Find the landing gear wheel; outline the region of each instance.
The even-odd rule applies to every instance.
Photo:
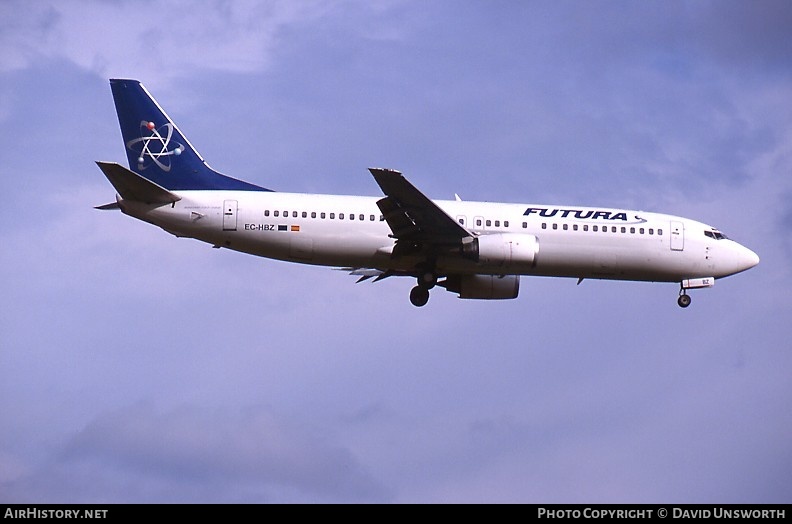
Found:
[[[413,305],[417,307],[422,307],[428,302],[430,293],[426,287],[420,286],[415,286],[410,293],[410,300]]]
[[[687,308],[691,303],[691,298],[689,295],[685,294],[681,294],[678,299],[678,305],[683,308]]]

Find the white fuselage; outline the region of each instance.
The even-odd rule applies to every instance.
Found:
[[[459,201],[433,201],[445,212],[478,237],[501,234],[505,239],[532,234],[538,246],[532,263],[492,264],[456,256],[438,257],[436,273],[504,275],[508,274],[671,282],[707,277],[721,278],[755,266],[759,259],[753,252],[733,241],[708,234],[713,228],[697,221],[669,215],[616,209]],[[373,197],[303,194],[274,192],[205,190],[201,191],[175,191],[181,200],[172,205],[152,205],[131,201],[119,201],[125,213],[158,226],[178,236],[195,238],[214,245],[273,259],[325,266],[410,271],[414,262],[408,257],[390,257],[395,241]]]

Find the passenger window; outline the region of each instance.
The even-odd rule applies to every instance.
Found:
[[[476,219],[476,225],[477,227],[481,227],[482,223],[481,219]]]
[[[380,215],[380,221],[384,221],[385,219],[384,215]]]
[[[307,218],[307,212],[303,211],[302,214],[302,218]]]
[[[317,217],[317,213],[315,212],[311,212],[311,218],[315,219]]]
[[[639,231],[639,232],[641,235],[645,234],[645,232],[644,228],[640,228]]]
[[[583,225],[583,231],[588,231],[589,227],[587,224],[585,225]]]
[[[320,214],[320,218],[323,219],[327,218],[326,217],[326,213],[325,212],[321,212]]]
[[[497,220],[496,219],[494,223],[495,227],[499,227],[500,226],[500,222],[501,221]]]
[[[339,217],[340,220],[343,220],[344,218],[344,213],[339,213],[338,217]]]
[[[633,227],[630,228],[630,233],[633,234],[635,233],[635,228]]]
[[[264,212],[264,216],[267,217],[270,215],[270,211],[269,210],[265,210]]]
[[[486,223],[485,221],[487,227],[490,227],[492,223],[492,221],[488,219],[487,221],[486,219]]]
[[[359,215],[359,220],[362,221],[366,220],[365,219],[365,216],[362,214]]]
[[[329,213],[329,218],[331,219],[335,219],[335,213]]]
[[[522,224],[522,228],[525,228],[523,229],[527,228],[527,222],[523,222]]]
[[[568,224],[563,224],[563,230],[566,230],[564,231],[568,230]]]
[[[355,220],[355,216],[353,213],[349,215],[349,220]]]
[[[275,210],[277,211],[274,211],[274,217],[278,217],[279,215],[279,211]]]
[[[290,215],[289,214],[288,211],[284,211],[283,213],[283,217],[286,218]]]
[[[373,215],[370,215],[370,221],[375,221],[375,215],[371,214]]]
[[[616,226],[612,226],[612,232],[615,233],[617,232],[617,228]]]
[[[542,223],[541,228],[543,229],[547,229],[547,225],[546,223]]]
[[[626,233],[626,227],[622,226],[621,229],[621,233]]]
[[[649,228],[648,231],[649,235],[653,235],[654,233],[654,232],[653,228]]]
[[[552,229],[556,230],[558,229],[558,225],[557,223],[553,223],[552,225]]]
[[[595,232],[599,231],[598,230],[598,226],[597,225],[593,225],[592,227],[592,231]]]
[[[661,236],[663,235],[663,231],[662,229],[658,229],[657,232],[657,234]]]
[[[573,224],[573,230],[576,231],[578,230],[578,226],[577,224]]]
[[[504,227],[508,228],[509,226],[509,221],[504,221]]]

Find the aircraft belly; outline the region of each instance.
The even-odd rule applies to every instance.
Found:
[[[289,254],[291,258],[304,261],[309,262],[313,259],[313,241],[310,237],[295,235],[290,237],[290,249]]]
[[[317,235],[305,235],[304,239],[311,239],[312,253],[311,263],[331,266],[348,267],[381,267],[388,264],[390,257],[379,249],[393,242],[385,236],[365,234]],[[307,244],[307,240],[292,240],[293,243],[298,242],[303,246]],[[299,239],[295,235],[293,239]]]

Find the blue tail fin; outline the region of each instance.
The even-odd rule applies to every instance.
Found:
[[[110,82],[129,163],[130,169],[145,178],[169,190],[212,190],[216,189],[233,190],[268,191],[268,189],[223,175],[211,169],[200,155],[139,81],[124,79],[111,79]]]

